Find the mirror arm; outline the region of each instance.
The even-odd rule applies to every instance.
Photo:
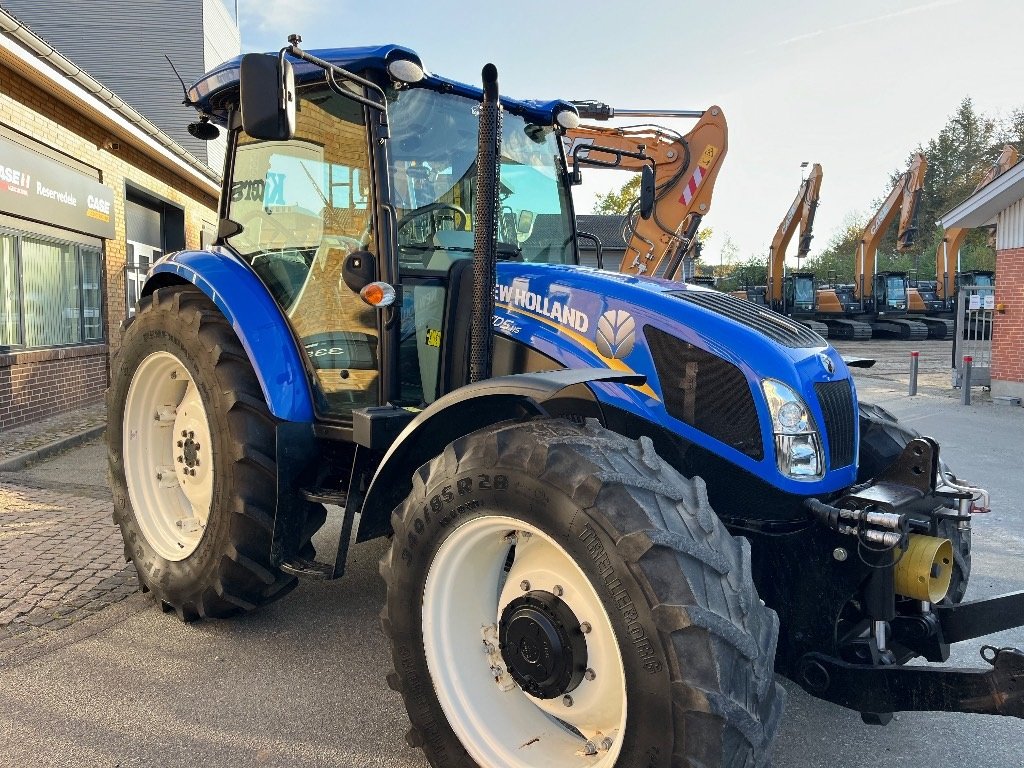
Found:
[[[347,97],[370,108],[386,114],[386,96],[382,88],[375,83],[318,57],[311,55],[296,45],[292,45],[281,50],[282,58],[285,53],[291,56],[311,63],[325,70],[328,82],[332,89],[340,95]],[[341,88],[337,80],[339,76],[343,79],[365,87],[376,93],[381,98],[380,103]]]
[[[599,269],[604,269],[603,260],[603,244],[599,237],[594,234],[581,231],[577,231],[577,238],[580,238],[588,240],[594,243],[595,247],[596,262]]]

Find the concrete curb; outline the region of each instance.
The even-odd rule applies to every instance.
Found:
[[[106,424],[101,424],[74,435],[67,436],[43,445],[38,448],[15,455],[0,462],[0,472],[13,472],[18,471],[31,464],[87,442],[103,434],[106,428]]]

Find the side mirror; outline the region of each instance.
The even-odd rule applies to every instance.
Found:
[[[242,57],[240,67],[240,104],[243,130],[251,137],[259,140],[284,141],[293,138],[295,130],[296,98],[294,72],[291,63],[279,56],[268,54],[247,54]]]
[[[529,237],[533,229],[535,219],[535,215],[533,211],[523,209],[519,215],[517,225],[517,230],[519,234]]]
[[[344,262],[342,270],[342,277],[345,284],[351,291],[358,293],[367,285],[376,279],[376,266],[375,257],[367,251],[357,251],[347,256]]]
[[[653,168],[649,165],[645,165],[642,169],[641,176],[641,185],[639,211],[641,219],[648,220],[653,215],[655,202],[655,176]]]

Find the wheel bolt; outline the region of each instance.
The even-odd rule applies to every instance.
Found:
[[[529,580],[524,580],[520,582],[520,587],[522,591],[529,591],[531,587]]]
[[[555,585],[552,590],[553,594],[557,597],[561,597],[564,593],[564,588],[560,585]]]
[[[196,472],[195,469],[191,469],[189,473],[191,477],[192,476],[195,476]]]
[[[600,748],[605,751],[610,750],[613,745],[613,740],[609,737],[604,737],[600,743]]]
[[[592,756],[597,754],[598,750],[596,745],[592,741],[588,740],[585,744],[582,750],[583,754],[587,756]]]
[[[847,560],[848,554],[846,550],[842,547],[838,547],[834,549],[833,554],[834,559],[839,562],[843,562]]]
[[[188,432],[188,436],[190,439],[194,438],[194,431],[189,430],[191,431]]]
[[[591,632],[592,628],[591,624],[588,622],[582,622],[579,627],[582,634],[587,634]]]
[[[197,458],[195,461],[195,466],[199,466],[200,464],[200,460]]]
[[[572,707],[574,702],[572,697],[568,694],[563,697],[562,702],[565,707]]]
[[[178,440],[176,444],[177,447],[182,448],[184,444],[183,441]]]
[[[183,463],[184,459],[183,456],[178,455],[177,460],[179,463]]]
[[[194,446],[194,447],[196,451],[200,450],[200,446],[201,447],[199,443],[195,443]]]
[[[596,677],[596,672],[592,668],[588,668],[585,672],[585,679],[589,681],[593,681]]]

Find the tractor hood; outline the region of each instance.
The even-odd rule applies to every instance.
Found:
[[[494,332],[525,344],[568,367],[603,367],[646,375],[647,385],[629,388],[605,384],[594,385],[601,401],[659,423],[688,440],[711,449],[788,492],[806,495],[833,492],[853,483],[856,471],[856,398],[851,375],[840,354],[819,335],[785,317],[751,303],[699,286],[571,266],[501,262],[497,269]],[[762,385],[765,378],[781,382],[801,396],[822,437],[829,460],[823,478],[795,480],[776,472],[772,419]]]

